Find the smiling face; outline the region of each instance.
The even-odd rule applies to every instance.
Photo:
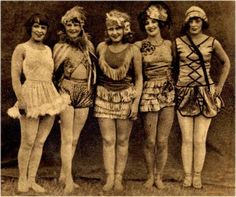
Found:
[[[65,26],[66,33],[69,37],[73,39],[74,38],[76,38],[80,35],[81,31],[81,24],[78,22],[70,21],[66,23]]]
[[[150,36],[155,36],[160,33],[160,29],[157,21],[158,20],[152,19],[148,17],[146,21],[145,22],[145,27],[146,33]]]
[[[189,33],[195,35],[201,33],[202,31],[203,22],[201,18],[197,17],[193,17],[195,18],[190,18],[188,24],[189,22]]]
[[[34,41],[38,42],[42,42],[46,35],[48,27],[46,25],[42,25],[38,23],[34,23],[32,26],[31,36]]]
[[[107,33],[112,42],[119,43],[117,42],[121,42],[124,35],[124,31],[123,27],[122,27],[117,24],[115,24],[107,26]]]

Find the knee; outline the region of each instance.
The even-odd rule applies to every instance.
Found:
[[[127,147],[128,145],[128,140],[129,142],[128,138],[121,138],[117,140],[117,145],[121,147]]]
[[[192,138],[183,138],[182,141],[182,145],[192,145],[193,143],[193,142]]]
[[[166,139],[162,139],[164,140],[159,140],[157,143],[157,147],[159,151],[163,151],[167,149],[168,147],[168,140]]]
[[[44,145],[44,141],[40,141],[36,142],[34,146],[35,148],[39,148],[42,149]]]
[[[25,141],[21,143],[21,147],[26,150],[28,150],[32,149],[34,145],[34,141],[32,140],[29,140]]]
[[[72,146],[77,146],[78,139],[77,141],[77,139],[73,139],[72,142]]]
[[[194,147],[205,146],[206,143],[205,140],[201,139],[194,139]]]
[[[63,146],[72,145],[73,140],[72,137],[71,135],[71,137],[67,136],[68,137],[63,136],[65,137],[61,137],[61,145]]]
[[[145,149],[152,150],[154,150],[155,146],[155,140],[146,140],[145,143]]]
[[[115,139],[114,138],[110,138],[106,137],[107,138],[103,138],[103,145],[106,147],[110,147],[115,146]]]

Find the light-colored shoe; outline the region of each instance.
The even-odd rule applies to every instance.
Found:
[[[192,183],[192,175],[190,173],[186,173],[184,179],[183,183],[183,187],[191,187]]]
[[[143,185],[145,188],[150,189],[154,184],[154,177],[151,177],[150,179],[149,177]]]
[[[63,191],[63,195],[70,195],[74,190],[74,184],[72,183],[70,184],[66,184],[65,187]]]
[[[193,187],[197,189],[201,189],[202,188],[201,173],[200,172],[198,173],[194,172],[193,179]]]
[[[156,187],[159,189],[164,189],[165,187],[165,186],[160,175],[156,175],[158,176],[156,177],[154,182],[155,182]]]
[[[122,175],[118,174],[117,173],[115,177],[114,190],[119,192],[124,190],[124,187],[122,183],[122,179],[123,179]]]
[[[30,182],[32,183],[29,183],[31,189],[38,193],[45,193],[46,191],[44,188],[35,182]]]
[[[114,185],[114,175],[112,174],[108,174],[106,179],[106,183],[103,187],[103,191],[107,192],[108,191],[112,190]]]
[[[19,180],[18,183],[17,192],[20,193],[25,193],[29,191],[29,186],[27,181],[25,181]]]

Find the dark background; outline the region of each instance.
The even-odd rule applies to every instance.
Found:
[[[132,29],[135,33],[136,40],[142,39],[146,36],[139,29],[137,19],[137,14],[147,6],[148,1],[134,1],[130,2],[120,1],[75,2],[69,1],[47,1],[41,2],[37,1],[31,2],[1,2],[1,155],[2,175],[17,176],[17,153],[20,142],[20,136],[19,121],[9,118],[6,114],[6,110],[13,105],[16,100],[14,93],[12,89],[10,72],[11,62],[11,56],[16,45],[27,40],[24,23],[33,13],[38,12],[47,14],[53,22],[50,29],[50,35],[46,43],[51,47],[59,40],[56,34],[58,23],[67,10],[76,5],[83,6],[87,14],[87,20],[85,24],[85,30],[91,35],[91,39],[95,46],[100,42],[104,40],[105,22],[105,13],[112,9],[116,9],[127,12],[131,16],[132,22]],[[230,186],[234,186],[235,138],[234,118],[235,95],[234,82],[235,70],[234,66],[235,58],[235,1],[178,1],[166,1],[171,10],[173,23],[170,30],[166,31],[164,37],[172,40],[178,36],[184,19],[184,13],[190,6],[195,5],[202,7],[208,15],[210,26],[206,33],[213,36],[218,39],[229,56],[232,66],[222,94],[223,99],[225,102],[225,107],[218,116],[213,119],[208,135],[207,142],[207,152],[205,165],[203,171],[204,176],[203,181],[208,183],[225,185]],[[103,173],[102,152],[102,141],[96,119],[92,117],[91,112],[83,131],[79,142],[74,160],[74,175],[95,178],[100,178]],[[143,142],[144,138],[142,124],[139,118],[135,123],[130,139],[129,156],[126,172],[126,177],[130,179],[144,179],[146,174],[143,155]],[[53,128],[46,142],[39,172],[40,176],[58,176],[60,164],[60,131],[57,117]],[[182,173],[182,167],[180,151],[181,140],[181,136],[176,117],[169,140],[169,156],[165,172],[165,178],[171,180],[180,180]],[[212,61],[212,76],[216,81],[221,70],[220,65],[218,61]],[[16,171],[8,171],[13,168]]]

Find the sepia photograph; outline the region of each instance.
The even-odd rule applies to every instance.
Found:
[[[1,181],[1,196],[235,196],[235,1],[110,1],[1,1]]]

